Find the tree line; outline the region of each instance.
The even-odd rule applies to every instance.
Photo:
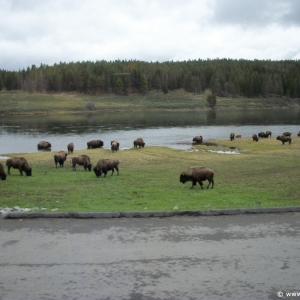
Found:
[[[147,62],[134,60],[96,61],[75,62],[65,63],[61,62],[52,66],[42,64],[38,67],[34,65],[18,71],[0,70],[0,90],[21,90],[31,92],[49,93],[74,92],[90,94],[113,93],[119,95],[127,95],[131,93],[139,93],[144,94],[152,90],[162,91],[167,94],[169,90],[183,89],[188,92],[196,94],[202,93],[206,89],[211,89],[212,93],[220,97],[232,96],[261,97],[285,96],[293,98],[300,98],[300,60],[285,60],[279,61],[263,60],[205,59],[207,60],[197,59],[199,60],[156,62]]]

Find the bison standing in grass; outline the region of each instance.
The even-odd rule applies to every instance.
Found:
[[[38,150],[50,150],[51,148],[51,143],[50,143],[46,141],[40,141],[37,146]]]
[[[88,150],[90,148],[100,148],[104,145],[103,141],[99,140],[93,140],[88,142],[87,141],[87,146]]]
[[[255,134],[253,134],[252,137],[253,141],[259,142],[258,141],[258,136]]]
[[[272,136],[272,132],[270,131],[266,131],[266,133],[267,137],[271,136],[270,137]]]
[[[291,137],[292,133],[288,132],[284,132],[283,135],[284,136]]]
[[[230,135],[230,140],[233,141],[235,137],[235,135],[236,134],[232,133]]]
[[[193,142],[198,143],[202,143],[203,141],[203,137],[201,136],[197,136],[193,138]]]
[[[6,180],[7,175],[4,171],[4,169],[2,163],[0,163],[0,176],[1,180]]]
[[[208,189],[211,183],[213,189],[214,185],[214,170],[204,167],[198,166],[194,166],[196,167],[191,167],[188,171],[184,172],[181,173],[180,178],[180,182],[184,183],[188,181],[192,181],[192,185],[191,188],[197,184],[197,181],[201,187],[201,189],[203,189],[203,185],[202,181],[208,180],[210,182],[209,183],[207,187]]]
[[[114,140],[115,141],[111,141],[111,148],[112,152],[120,150],[119,149],[119,142],[118,142]]]
[[[268,135],[264,132],[259,132],[258,135],[259,138],[268,138]]]
[[[56,167],[57,169],[57,165],[59,162],[60,167],[63,167],[64,165],[64,161],[65,163],[68,154],[64,151],[60,151],[58,152],[54,155],[54,159]]]
[[[300,130],[297,135],[298,135],[299,138],[300,136]]]
[[[72,142],[68,144],[67,147],[68,153],[73,153],[74,149],[74,143]]]
[[[92,168],[92,165],[90,161],[90,157],[86,155],[79,155],[77,156],[72,158],[72,163],[73,171],[76,171],[76,164],[81,165],[84,167],[85,171],[89,170],[90,172]]]
[[[137,148],[139,145],[139,148],[143,147],[144,149],[145,144],[142,138],[137,138],[133,143],[135,148]]]
[[[243,136],[239,134],[239,135],[234,136],[237,138],[241,138]]]
[[[277,138],[275,139],[282,141],[283,146],[285,142],[288,142],[290,145],[292,140],[291,137],[283,135],[281,136],[277,136]]]
[[[20,170],[19,171],[21,176],[23,176],[23,171],[25,172],[26,176],[31,176],[32,174],[32,170],[31,166],[30,168],[26,159],[22,157],[13,157],[6,160],[6,165],[8,169],[8,174],[11,175],[10,173],[10,169],[12,168]]]
[[[97,164],[93,169],[94,172],[97,177],[101,176],[102,174],[103,173],[104,173],[104,177],[106,177],[107,172],[111,170],[112,171],[111,176],[112,176],[114,172],[114,168],[118,173],[119,176],[119,167],[118,169],[119,162],[118,160],[104,159],[101,160],[99,160]]]

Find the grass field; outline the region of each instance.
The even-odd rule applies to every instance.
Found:
[[[1,196],[0,201],[0,207],[43,208],[47,211],[56,210],[61,212],[116,211],[149,211],[172,210],[176,206],[181,210],[201,210],[239,208],[294,206],[300,205],[299,179],[300,175],[300,137],[292,137],[292,145],[283,145],[273,137],[255,142],[250,139],[226,140],[214,141],[215,145],[208,146],[204,145],[196,146],[193,151],[183,151],[160,147],[149,147],[119,151],[114,153],[106,149],[97,149],[77,151],[69,155],[64,167],[56,169],[53,157],[55,152],[44,152],[17,154],[26,158],[33,171],[33,177],[20,176],[18,170],[12,169],[6,181],[0,181]],[[97,178],[93,172],[85,172],[82,167],[77,167],[77,171],[73,171],[69,159],[76,154],[85,154],[89,155],[94,166],[101,158],[111,158],[120,160],[120,176],[115,172],[113,176],[108,175]],[[184,184],[179,182],[180,173],[195,165],[209,167],[215,169],[215,189],[200,189],[199,185],[191,189],[191,182]],[[208,150],[219,150],[218,145],[239,148],[239,154],[219,154]],[[6,160],[0,160],[4,166]],[[205,181],[204,188],[209,183]]]

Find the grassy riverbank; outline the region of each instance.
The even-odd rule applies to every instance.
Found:
[[[6,181],[0,181],[1,192],[0,207],[46,208],[46,211],[56,210],[61,212],[114,211],[148,211],[171,210],[176,206],[181,210],[201,210],[235,208],[296,206],[300,205],[299,179],[300,175],[300,137],[293,137],[292,145],[283,145],[274,137],[254,142],[250,138],[231,141],[226,140],[214,141],[217,145],[233,146],[240,149],[240,154],[219,154],[207,150],[219,150],[218,146],[209,146],[202,145],[196,146],[194,151],[183,151],[160,147],[146,147],[138,150],[134,149],[125,150],[114,153],[107,149],[98,149],[77,151],[72,155],[81,154],[90,155],[93,165],[101,158],[114,158],[120,161],[120,176],[115,173],[112,177],[109,172],[106,178],[101,177],[97,178],[93,172],[85,172],[80,166],[73,172],[70,163],[70,154],[64,168],[55,168],[53,157],[54,152],[44,152],[17,154],[26,158],[33,169],[33,177],[20,176],[18,170],[12,169]],[[215,169],[215,188],[201,190],[199,185],[191,190],[191,183],[182,184],[178,181],[180,173],[195,165],[206,166]],[[6,160],[0,160],[4,166]],[[205,188],[209,182],[205,181]]]
[[[196,110],[205,110],[209,109],[206,99],[207,93],[196,95],[179,90],[175,91],[170,91],[165,95],[161,92],[153,91],[149,92],[145,95],[135,94],[130,94],[127,96],[119,96],[112,94],[91,95],[71,93],[48,94],[34,93],[30,93],[18,91],[0,91],[0,115],[40,114],[75,113],[89,111],[92,107],[95,112],[116,111],[153,110],[179,109]],[[218,97],[217,102],[216,109],[235,109],[258,108],[300,108],[300,99],[272,98],[250,98],[240,97],[234,98]]]

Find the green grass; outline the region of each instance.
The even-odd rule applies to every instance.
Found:
[[[52,114],[89,111],[86,106],[90,100],[95,106],[95,111],[101,112],[106,111],[158,110],[173,109],[201,110],[210,109],[207,105],[206,97],[208,92],[197,95],[185,92],[182,90],[170,91],[165,95],[161,92],[151,91],[144,95],[136,93],[132,93],[127,96],[119,96],[112,94],[90,95],[74,93],[44,94],[38,93],[31,93],[19,91],[0,91],[0,115],[17,114]],[[251,99],[244,97],[239,97],[235,98],[229,97],[218,97],[216,109],[249,108],[268,108],[291,107],[295,104],[298,108],[300,104],[300,99],[291,99],[288,101],[284,98],[259,98]]]
[[[283,145],[274,138],[261,140],[257,143],[249,139],[215,141],[216,145],[232,146],[240,149],[242,153],[236,155],[218,154],[207,151],[211,149],[217,150],[218,146],[208,147],[204,145],[195,146],[199,151],[188,152],[161,147],[147,147],[138,150],[132,149],[112,153],[106,149],[98,149],[77,151],[73,154],[88,154],[95,165],[100,158],[114,158],[120,161],[120,176],[115,172],[113,176],[101,177],[97,178],[93,172],[85,172],[80,166],[77,171],[72,171],[69,155],[64,168],[55,168],[53,157],[54,152],[40,152],[28,154],[17,154],[25,157],[33,169],[33,177],[20,176],[18,170],[12,169],[6,181],[0,181],[1,194],[0,207],[45,208],[49,211],[56,208],[61,212],[78,212],[99,211],[103,212],[124,211],[151,211],[172,210],[176,206],[181,210],[198,210],[265,207],[296,206],[300,205],[299,179],[300,175],[300,138],[293,137],[292,145]],[[191,189],[191,183],[182,184],[178,181],[180,173],[195,165],[206,166],[215,169],[215,189],[200,189],[199,185]],[[205,188],[209,182],[205,181]],[[5,160],[0,161],[5,165]]]

